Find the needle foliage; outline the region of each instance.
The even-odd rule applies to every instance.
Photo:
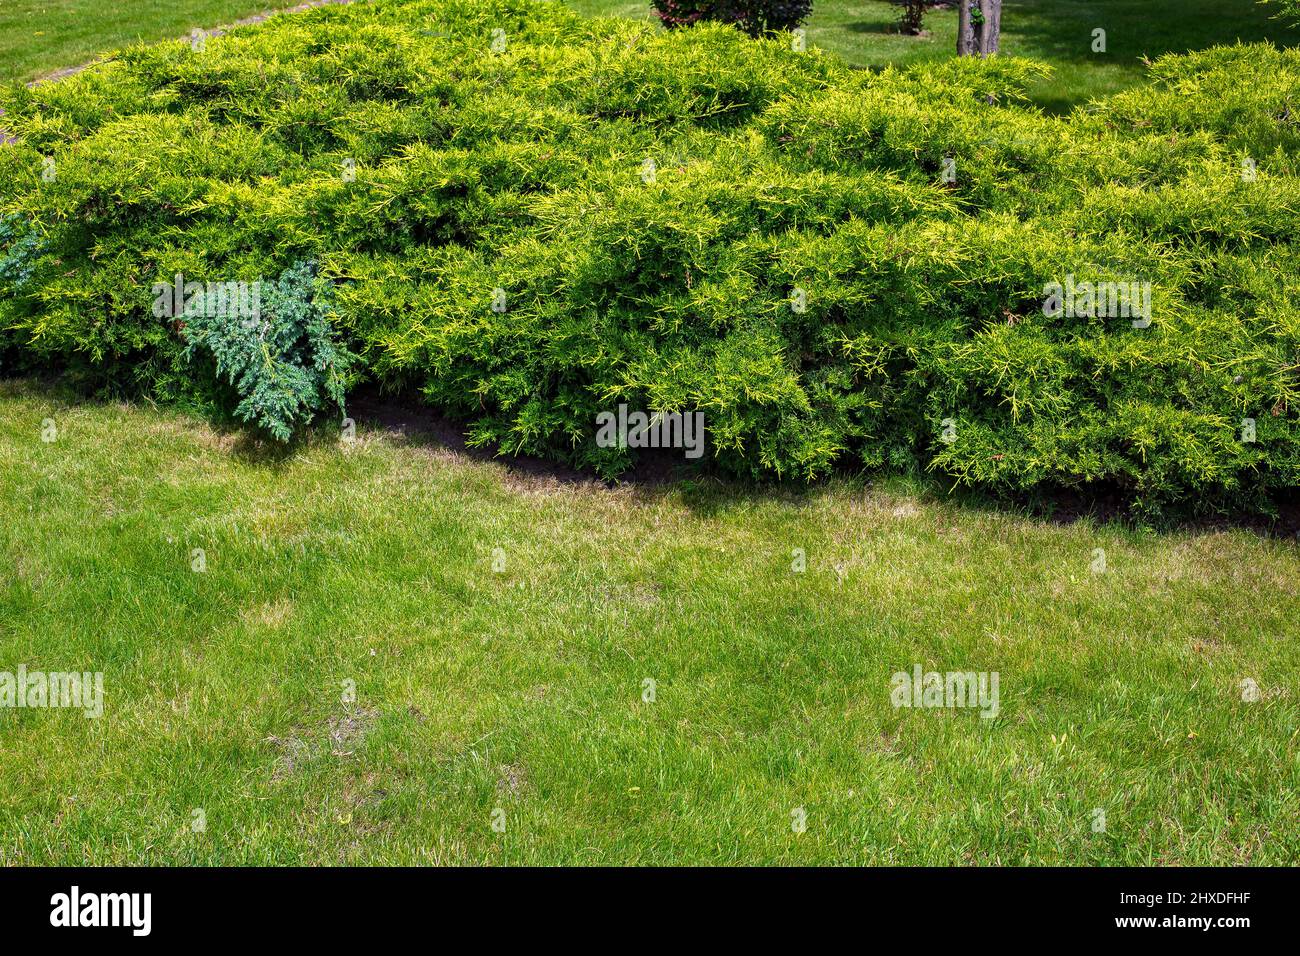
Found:
[[[73,79],[5,94],[6,123],[21,141],[0,151],[0,342],[7,365],[57,365],[108,389],[220,401],[212,351],[150,312],[151,285],[177,273],[209,281],[275,280],[306,261],[328,287],[329,314],[285,335],[313,345],[294,367],[317,369],[276,415],[248,415],[284,437],[363,378],[412,393],[465,422],[473,444],[559,458],[613,477],[631,464],[631,450],[595,446],[595,415],[622,402],[651,411],[703,411],[714,466],[753,476],[812,481],[839,467],[892,471],[930,470],[962,483],[1001,489],[1107,485],[1150,508],[1178,498],[1261,501],[1300,478],[1297,412],[1300,156],[1300,52],[1263,45],[1234,45],[1156,61],[1148,84],[1062,116],[1044,115],[1023,94],[1048,68],[1017,58],[967,59],[866,73],[784,39],[754,39],[720,23],[669,31],[622,19],[584,19],[558,5],[518,0],[418,0],[326,8],[191,43],[138,46]],[[1045,314],[1045,290],[1065,281],[1149,287],[1150,324],[1092,309]],[[246,403],[266,382],[248,365],[231,400]]]

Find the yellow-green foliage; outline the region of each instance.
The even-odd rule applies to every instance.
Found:
[[[6,95],[6,120],[23,142],[0,152],[0,251],[0,319],[10,359],[73,366],[108,383],[176,397],[212,375],[184,359],[185,335],[149,313],[150,284],[176,272],[235,281],[273,277],[309,259],[333,285],[334,328],[374,381],[414,390],[468,423],[474,443],[562,457],[611,475],[628,465],[628,451],[595,447],[595,414],[620,402],[648,410],[703,411],[714,458],[726,469],[810,481],[840,464],[895,469],[927,467],[965,483],[1016,488],[1109,483],[1148,505],[1190,494],[1207,502],[1296,484],[1300,458],[1295,399],[1300,348],[1294,244],[1299,226],[1300,53],[1263,46],[1225,47],[1154,63],[1151,84],[1057,118],[1026,105],[1022,89],[1047,68],[1018,59],[964,60],[877,73],[851,71],[832,58],[716,25],[664,32],[641,22],[581,19],[559,5],[517,0],[418,0],[328,8],[211,38],[201,52],[182,42],[135,48],[74,79]],[[1150,326],[1121,317],[1043,313],[1046,288],[1067,280],[1150,284]],[[45,156],[55,160],[54,181],[41,178]]]

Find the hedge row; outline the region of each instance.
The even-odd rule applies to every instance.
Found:
[[[1025,86],[1047,68],[1008,57],[865,73],[783,39],[754,40],[720,24],[670,31],[624,20],[580,18],[558,4],[509,0],[421,0],[320,8],[205,41],[136,47],[68,81],[5,93],[6,123],[21,141],[0,151],[0,344],[6,365],[57,365],[107,388],[239,405],[240,415],[284,436],[363,379],[414,392],[466,422],[474,444],[565,459],[611,477],[630,465],[630,449],[596,447],[596,415],[615,406],[704,413],[711,457],[725,470],[810,481],[838,466],[932,470],[964,483],[1011,489],[1107,483],[1147,506],[1184,496],[1259,499],[1300,479],[1297,419],[1300,53],[1262,45],[1225,47],[1156,62],[1150,84],[1058,118],[1026,105]],[[157,285],[180,275],[203,282],[264,282],[274,293],[258,324],[229,334],[195,316],[156,313]],[[1043,307],[1052,285],[1147,291],[1150,321],[1089,306],[1081,294],[1058,310]]]

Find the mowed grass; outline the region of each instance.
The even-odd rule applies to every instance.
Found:
[[[176,411],[65,401],[44,386],[0,382],[0,670],[103,671],[105,714],[96,720],[65,710],[0,710],[0,856],[18,864],[906,864],[1289,864],[1300,856],[1297,545],[1238,531],[1144,535],[1115,526],[1053,525],[1004,511],[980,510],[924,489],[839,482],[800,494],[702,482],[615,488],[532,476],[361,422],[354,445],[326,433],[278,459]],[[917,663],[929,670],[997,671],[1000,696],[995,720],[972,709],[894,709],[890,676]],[[1261,688],[1257,703],[1242,700],[1247,677]],[[806,550],[807,571],[792,570],[794,548]],[[206,572],[192,571],[194,548],[205,551]],[[55,442],[41,440],[46,418],[58,428]]]

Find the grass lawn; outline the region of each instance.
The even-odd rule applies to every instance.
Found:
[[[1249,0],[1006,0],[1003,24],[1003,52],[1043,59],[1057,67],[1057,75],[1034,88],[1035,100],[1048,109],[1059,110],[1137,83],[1144,77],[1141,57],[1204,48],[1217,43],[1270,39],[1282,45],[1300,42],[1300,33],[1269,19],[1269,10]],[[254,13],[297,5],[300,0],[7,0],[0,10],[0,82],[31,79],[57,68],[81,64],[100,52],[138,40],[155,40],[183,35],[194,27],[222,25]],[[928,37],[907,37],[895,33],[898,6],[878,0],[816,0],[807,35],[813,44],[835,52],[851,63],[872,67],[950,57],[955,46],[956,10],[938,9],[927,14]],[[652,18],[648,0],[566,0],[584,14]],[[1092,53],[1093,29],[1106,29],[1107,53]]]
[[[382,428],[361,408],[355,442],[324,430],[282,453],[174,410],[73,400],[50,384],[0,379],[0,670],[103,672],[103,714],[0,706],[0,864],[858,864],[1290,864],[1300,857],[1300,547],[1243,530],[1187,529],[1158,534],[1097,522],[1055,523],[949,496],[931,486],[838,479],[806,492],[696,481],[608,487],[535,467],[473,458],[417,429]],[[1249,0],[1030,0],[1006,4],[1004,49],[1056,63],[1058,76],[1035,90],[1041,104],[1060,109],[1140,80],[1139,56],[1262,36],[1295,43]],[[0,79],[28,79],[133,39],[172,36],[279,5],[211,0],[7,0],[0,14]],[[809,38],[863,66],[951,55],[953,12],[933,14],[929,39],[891,36],[892,4],[819,0]],[[996,673],[997,709],[894,707],[893,675],[914,670]],[[647,2],[572,0],[584,12],[649,16]],[[1092,27],[1108,29],[1109,54],[1089,53]]]
[[[1300,850],[1296,621],[1300,616],[1297,548],[1240,531],[1142,535],[1111,526],[1059,525],[969,506],[907,486],[865,487],[845,480],[802,495],[693,484],[613,489],[522,474],[402,433],[360,426],[355,445],[324,435],[280,460],[179,413],[124,405],[68,404],[49,389],[13,380],[0,385],[0,668],[104,671],[104,716],[95,720],[67,710],[0,709],[0,857],[7,863],[1274,863],[1293,862]],[[892,707],[891,674],[923,668],[999,672],[999,712]],[[1243,702],[1244,679],[1257,681],[1261,700]],[[792,570],[793,549],[806,550],[807,571]],[[42,441],[44,419],[56,424],[56,441]]]

